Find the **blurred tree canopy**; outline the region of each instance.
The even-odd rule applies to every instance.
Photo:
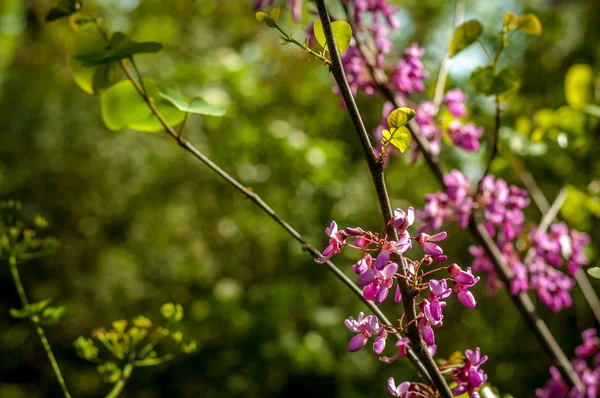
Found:
[[[247,397],[284,396],[363,397],[381,391],[389,375],[401,380],[416,376],[407,361],[388,367],[366,352],[349,355],[343,319],[365,309],[357,299],[260,210],[161,133],[111,132],[102,123],[98,98],[84,94],[71,79],[66,58],[72,34],[67,20],[43,23],[52,1],[2,0],[0,10],[0,198],[20,199],[30,213],[43,213],[62,246],[52,257],[29,263],[21,274],[33,300],[50,296],[69,309],[65,321],[47,331],[74,397],[100,397],[108,390],[93,366],[75,357],[72,340],[98,326],[140,314],[156,316],[162,302],[179,301],[187,311],[186,332],[199,343],[195,354],[156,368],[136,372],[123,397]],[[163,42],[164,51],[137,57],[142,74],[177,85],[227,108],[225,117],[191,117],[186,137],[219,165],[262,196],[284,218],[312,242],[325,244],[323,229],[333,218],[343,225],[359,225],[379,231],[381,219],[372,185],[350,122],[332,88],[333,82],[326,68],[295,48],[280,46],[278,37],[255,20],[251,2],[246,0],[90,0],[85,3],[103,17],[110,30],[127,32],[133,39]],[[503,58],[518,70],[523,82],[519,94],[508,102],[503,117],[501,156],[493,171],[520,186],[519,172],[528,169],[550,200],[568,183],[571,193],[561,216],[590,235],[594,242],[600,241],[600,161],[598,157],[600,133],[592,117],[569,113],[563,80],[572,64],[588,65],[597,76],[600,62],[600,8],[594,1],[528,0],[466,2],[466,18],[478,18],[488,28],[484,41],[494,39],[505,11],[535,12],[545,29],[539,40],[516,36]],[[449,307],[447,326],[438,334],[439,356],[446,357],[475,343],[491,358],[486,367],[491,382],[503,392],[528,397],[547,380],[550,363],[503,291],[488,299],[479,285],[478,312]],[[31,327],[9,317],[9,308],[19,307],[8,267],[2,264],[0,315],[0,397],[54,397],[61,393]],[[415,99],[429,97],[452,30],[455,3],[438,0],[397,1],[401,26],[394,34],[395,53],[414,42],[425,47],[428,91]],[[385,171],[394,207],[422,206],[425,194],[439,189],[428,168],[395,157]],[[490,100],[476,95],[467,82],[470,72],[485,61],[475,49],[467,49],[451,62],[449,85],[469,91],[472,118],[491,132],[493,107]],[[557,314],[538,308],[569,356],[579,341],[580,330],[594,325],[588,308],[577,288],[572,309]],[[466,156],[445,147],[443,161],[470,174],[481,175],[484,154]],[[452,229],[448,257],[466,266],[473,260],[467,250],[471,237]],[[358,97],[369,130],[378,125],[383,99]],[[300,39],[311,15],[295,25],[284,8],[281,22]],[[345,271],[357,258],[346,252],[335,261]],[[400,314],[390,303],[383,308],[392,319]],[[532,205],[529,216],[536,221],[541,217]]]

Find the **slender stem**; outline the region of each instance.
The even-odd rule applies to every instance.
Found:
[[[523,293],[518,296],[511,296],[513,302],[544,349],[547,354],[557,362],[558,368],[567,383],[572,386],[576,386],[581,390],[582,384],[568,359],[557,343],[545,324],[536,312],[533,304],[527,295]],[[469,224],[471,233],[475,239],[481,243],[499,275],[505,280],[510,281],[510,270],[506,264],[495,242],[491,239],[482,225],[472,217]],[[444,181],[444,171],[437,157],[432,154],[428,142],[422,135],[419,127],[414,118],[407,126],[411,134],[431,171],[444,189],[446,188]],[[388,79],[384,72],[377,68],[361,44],[359,38],[355,37],[357,47],[369,69],[373,79],[381,93],[397,108],[405,105],[405,101],[401,98],[395,96],[388,86]]]
[[[369,137],[364,125],[347,80],[345,74],[339,53],[333,35],[330,18],[323,0],[316,0],[317,8],[323,27],[332,62],[331,71],[340,91],[361,143],[377,194],[381,211],[386,229],[388,240],[398,240],[398,233],[391,223],[392,215],[392,210],[384,178],[383,165],[379,162],[374,154]],[[442,397],[449,397],[453,396],[446,382],[426,348],[416,323],[412,322],[416,319],[416,312],[413,288],[403,278],[398,280],[407,320],[407,335],[415,352],[426,368],[432,380]],[[398,255],[392,255],[392,260],[399,264],[399,274],[406,276],[406,271],[403,259]]]
[[[172,354],[168,354],[161,357],[155,358],[148,358],[134,361],[134,365],[137,367],[153,366],[161,364],[172,360],[172,359],[176,357]]]
[[[123,391],[127,381],[131,375],[134,368],[133,364],[127,364],[123,370],[122,374],[122,378],[116,383],[111,390],[104,398],[117,398],[121,393]]]
[[[435,111],[435,114],[437,114],[443,100],[445,84],[447,79],[450,60],[449,54],[447,51],[440,65],[440,69],[436,83],[434,96],[433,103]],[[456,0],[454,19],[453,27],[455,28],[462,23],[464,19],[465,1],[463,0]]]
[[[496,157],[498,153],[499,139],[499,134],[501,119],[501,114],[500,101],[498,96],[496,94],[495,99],[495,123],[493,139],[492,150],[484,172],[481,178],[478,183],[477,188],[477,192],[476,196],[481,192],[482,184],[485,177],[489,174],[492,164]]]
[[[283,31],[277,24],[276,27],[281,33],[283,35],[286,37],[285,41],[290,42],[294,44],[310,54],[314,56],[324,62],[325,65],[331,65],[331,61],[325,57],[325,53],[326,49],[324,47],[322,55],[314,51],[307,46],[299,42],[288,34]]]
[[[481,40],[482,39],[477,39],[478,44],[479,44],[483,51],[491,67],[494,63],[494,62],[491,57],[486,48],[484,44]]]
[[[59,384],[64,394],[65,398],[70,398],[71,396],[69,392],[64,379],[51,347],[48,341],[44,331],[40,323],[38,316],[33,316],[29,319],[34,325],[35,329],[47,355]],[[16,258],[11,255],[9,262],[14,283],[23,306],[29,305],[29,301],[19,275]]]
[[[549,218],[548,214],[552,214],[552,219],[550,222],[555,219],[562,204],[557,206],[558,201],[564,202],[566,198],[566,192],[564,188],[561,190],[561,194],[565,192],[564,196],[559,194],[552,206],[551,206],[538,185],[529,172],[523,171],[520,175],[521,179],[524,183],[541,213],[545,214],[539,227],[542,228],[543,221],[548,217]],[[598,296],[586,275],[584,269],[579,269],[575,275],[575,279],[595,317],[597,324],[600,324],[600,300]],[[554,211],[551,210],[556,207],[559,207]]]
[[[121,62],[121,67],[128,78],[134,86],[139,95],[143,98],[153,113],[163,126],[167,134],[177,141],[179,145],[207,166],[228,183],[242,193],[251,200],[263,211],[283,228],[290,235],[303,246],[305,250],[309,252],[313,258],[320,258],[321,254],[300,234],[294,229],[284,220],[279,217],[272,208],[265,203],[255,192],[245,187],[196,148],[169,125],[150,99],[146,95],[135,79],[128,67]],[[364,299],[362,290],[351,280],[331,261],[327,261],[325,265],[339,280],[352,290],[357,297],[366,304],[368,308],[386,324],[391,324],[391,322],[373,302]],[[431,381],[427,370],[412,350],[408,350],[408,357],[411,362],[417,369],[427,380]],[[402,337],[397,336],[398,340]]]

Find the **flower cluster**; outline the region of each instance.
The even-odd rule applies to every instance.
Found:
[[[550,368],[551,377],[543,388],[538,389],[536,392],[537,397],[542,398],[564,397],[577,398],[592,398],[597,397],[600,392],[600,339],[597,337],[595,329],[587,329],[582,333],[583,343],[575,348],[575,356],[571,361],[584,386],[585,390],[580,392],[575,386],[570,391],[568,386],[563,379],[558,369],[554,366]]]
[[[447,187],[446,191],[427,195],[425,207],[418,217],[425,223],[424,231],[439,229],[446,220],[456,221],[462,229],[466,227],[471,213],[475,208],[483,212],[485,226],[489,234],[494,237],[506,263],[514,273],[509,288],[513,296],[529,289],[536,291],[542,302],[556,312],[571,305],[570,291],[574,285],[573,275],[588,262],[584,255],[584,248],[590,241],[589,237],[585,234],[568,228],[563,222],[551,225],[548,232],[531,227],[529,233],[525,233],[525,217],[523,212],[530,202],[527,192],[515,186],[509,186],[504,180],[488,175],[482,180],[478,194],[474,199],[475,192],[466,176],[455,170],[444,177],[444,182]],[[469,250],[474,257],[473,270],[477,273],[484,272],[488,274],[487,284],[491,294],[503,285],[497,280],[495,269],[482,247],[472,245]],[[523,249],[517,250],[517,240],[529,242],[531,250],[530,255]]]
[[[452,390],[453,395],[456,396],[467,394],[472,398],[479,398],[477,391],[487,380],[487,374],[479,367],[487,361],[488,357],[480,355],[480,348],[476,348],[475,352],[471,350],[466,350],[464,357],[453,359],[440,366],[440,370],[447,372],[451,372],[451,379],[457,384]],[[397,385],[396,384],[393,377],[388,378],[388,390],[392,396],[401,398],[422,397],[428,397],[433,395],[428,386],[417,383],[403,382]]]
[[[391,80],[396,93],[403,97],[415,92],[422,92],[425,88],[423,81],[428,76],[428,72],[425,70],[421,60],[425,51],[414,42],[412,45],[404,50],[404,58],[398,62],[394,71],[393,71]]]
[[[402,301],[402,295],[399,280],[405,280],[414,290],[415,297],[423,297],[417,303],[419,310],[417,317],[404,325],[402,316],[398,326],[381,324],[376,316],[360,313],[357,319],[350,317],[345,321],[346,327],[355,334],[347,346],[350,352],[361,350],[373,337],[373,353],[378,356],[384,351],[388,334],[402,334],[411,322],[416,324],[431,355],[435,355],[436,351],[434,328],[443,326],[443,310],[447,305],[446,301],[454,292],[461,304],[468,308],[474,308],[477,304],[470,290],[480,279],[474,276],[470,268],[464,270],[455,264],[425,271],[426,267],[445,262],[447,258],[439,244],[447,237],[447,232],[440,232],[432,235],[422,232],[413,237],[409,231],[415,220],[415,210],[410,206],[407,211],[396,209],[389,223],[396,231],[398,239],[390,240],[375,233],[358,228],[339,229],[334,220],[325,231],[329,239],[329,244],[315,261],[322,264],[341,251],[341,247],[350,247],[364,252],[361,259],[351,267],[358,278],[358,284],[363,288],[363,297],[379,306],[387,299],[392,290],[394,302]],[[409,340],[403,337],[396,345],[397,353],[392,358],[382,357],[383,362],[391,362],[405,355],[410,347]],[[413,242],[423,253],[419,260],[410,259],[407,255],[413,248]],[[438,279],[434,278],[424,281],[424,277],[444,271],[446,276]]]

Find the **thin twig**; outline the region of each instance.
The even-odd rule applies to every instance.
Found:
[[[137,82],[134,75],[124,63],[121,64],[122,69],[135,88],[138,93],[145,101],[164,128],[167,134],[177,141],[178,144],[207,166],[228,183],[242,193],[256,204],[263,211],[283,228],[311,254],[313,258],[321,258],[321,254],[300,234],[294,229],[284,220],[277,215],[273,209],[269,206],[253,191],[245,187],[217,165],[213,162],[170,126],[156,107]],[[360,300],[364,302],[373,313],[386,324],[391,324],[391,322],[378,307],[372,302],[364,299],[362,290],[351,280],[331,261],[327,261],[325,264],[328,269],[357,296]],[[427,370],[412,350],[408,350],[408,357],[413,365],[427,380],[431,381]],[[396,337],[400,339],[401,335]]]
[[[555,360],[559,370],[567,383],[572,386],[576,386],[579,390],[583,390],[583,385],[572,365],[550,332],[546,325],[536,312],[535,307],[527,294],[523,292],[516,296],[511,295],[513,302],[548,355]],[[473,236],[483,247],[497,272],[505,282],[510,282],[512,272],[505,262],[496,244],[491,238],[481,223],[471,217],[469,227]],[[446,189],[444,181],[444,171],[437,157],[432,154],[429,143],[421,134],[420,129],[414,118],[407,126],[412,136],[430,169],[442,187]],[[397,108],[405,106],[405,100],[395,96],[388,86],[388,78],[383,72],[377,69],[361,44],[359,38],[355,37],[357,48],[365,61],[374,81],[383,95]]]
[[[36,315],[28,317],[33,324],[46,353],[65,398],[70,398],[71,396],[69,392],[59,366],[47,338],[38,316]],[[12,256],[9,259],[12,277],[22,304],[25,307],[29,305],[29,301],[19,275],[16,257]]]
[[[477,191],[476,196],[481,192],[482,186],[483,181],[490,171],[492,164],[496,157],[498,153],[499,139],[499,133],[501,120],[501,116],[500,99],[496,94],[495,99],[495,122],[493,139],[492,150],[485,169],[483,174],[477,185]]]
[[[379,162],[374,154],[369,137],[350,89],[332,31],[330,18],[323,0],[317,0],[316,4],[331,57],[332,64],[330,69],[336,82],[361,143],[376,191],[387,234],[387,238],[391,240],[398,240],[398,234],[391,222],[392,216],[392,210],[384,179],[383,164]],[[416,311],[413,288],[404,279],[400,278],[398,280],[407,320],[407,335],[415,352],[426,368],[435,386],[443,398],[453,396],[444,378],[426,348],[416,322],[410,323],[416,319]],[[400,274],[406,277],[406,270],[401,256],[393,254],[392,258],[398,265]]]
[[[540,211],[544,216],[540,224],[540,230],[546,219],[548,224],[552,222],[556,217],[562,205],[558,205],[559,199],[562,203],[566,198],[566,191],[564,187],[551,207],[545,196],[529,172],[522,171],[519,176],[524,183],[537,206]],[[586,275],[584,269],[579,269],[575,275],[575,279],[584,297],[595,317],[597,324],[600,324],[600,300],[598,296]],[[551,209],[558,207],[555,211]],[[549,218],[551,214],[552,219]]]
[[[447,79],[450,61],[449,53],[447,51],[440,65],[440,69],[436,83],[434,96],[433,103],[435,114],[437,114],[443,100],[444,94],[445,84]],[[453,25],[455,29],[458,26],[464,21],[465,0],[456,0],[454,19]]]

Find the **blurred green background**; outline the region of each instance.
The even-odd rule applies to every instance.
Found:
[[[102,397],[108,390],[91,364],[77,358],[72,347],[73,339],[113,320],[143,314],[156,319],[162,302],[179,301],[186,310],[185,328],[198,343],[197,353],[155,368],[136,370],[123,397],[346,397],[387,396],[386,379],[415,380],[417,376],[406,360],[385,366],[367,350],[350,355],[346,347],[351,335],[342,324],[345,318],[366,309],[353,295],[260,210],[161,133],[109,132],[102,123],[98,98],[86,94],[73,83],[65,60],[71,33],[66,20],[45,24],[41,23],[51,1],[0,0],[0,198],[20,199],[31,214],[42,213],[63,245],[55,255],[23,266],[22,278],[33,301],[52,296],[55,304],[68,306],[67,319],[47,331],[71,391],[75,397]],[[111,30],[128,32],[135,40],[157,40],[166,46],[161,53],[136,57],[142,73],[181,86],[188,95],[202,94],[209,101],[227,106],[226,117],[190,117],[186,137],[213,160],[259,195],[320,249],[327,244],[323,229],[331,221],[379,231],[382,222],[362,153],[347,115],[340,108],[328,71],[296,48],[280,46],[277,34],[255,20],[250,0],[89,0],[85,7],[102,16]],[[572,63],[589,64],[597,73],[600,56],[600,7],[592,0],[466,1],[466,18],[478,17],[486,27],[486,41],[491,49],[505,11],[537,13],[545,29],[541,39],[516,35],[501,63],[514,66],[524,78],[520,94],[504,106],[502,158],[495,163],[496,173],[521,186],[519,171],[527,167],[551,200],[567,182],[577,188],[591,204],[600,192],[599,134],[593,118],[577,116],[577,121],[557,122],[553,112],[566,104],[562,81]],[[475,293],[479,300],[477,311],[467,310],[453,300],[445,311],[445,325],[437,334],[439,358],[477,346],[491,357],[485,368],[493,385],[515,397],[530,396],[546,381],[551,363],[522,321],[504,290],[487,300],[482,282]],[[28,323],[11,319],[7,310],[20,306],[6,263],[0,267],[0,397],[53,397],[61,393],[35,334]],[[426,47],[427,85],[431,89],[452,30],[454,0],[396,1],[401,28],[393,33],[395,54],[414,41]],[[387,168],[388,184],[394,207],[422,206],[425,194],[439,189],[427,168],[396,156]],[[578,289],[574,289],[574,307],[557,315],[540,306],[540,311],[569,357],[580,340],[580,331],[596,325]],[[471,69],[486,62],[475,47],[452,60],[449,84],[469,91],[472,119],[491,133],[491,101],[473,94],[467,82]],[[570,201],[569,222],[600,240],[597,209]],[[450,236],[444,247],[451,260],[468,266],[470,234],[448,225]],[[444,146],[443,162],[478,177],[483,170],[481,155],[466,156]],[[382,99],[358,97],[369,130],[379,123]],[[298,36],[314,17],[305,12],[303,22],[295,25],[285,9],[281,25]],[[334,261],[347,272],[359,254],[348,250]],[[400,315],[398,306],[388,302],[382,307],[392,320]],[[541,213],[531,206],[527,216],[538,222]],[[336,1],[331,1],[333,15],[342,17]],[[430,95],[430,91],[411,98],[418,102]]]

